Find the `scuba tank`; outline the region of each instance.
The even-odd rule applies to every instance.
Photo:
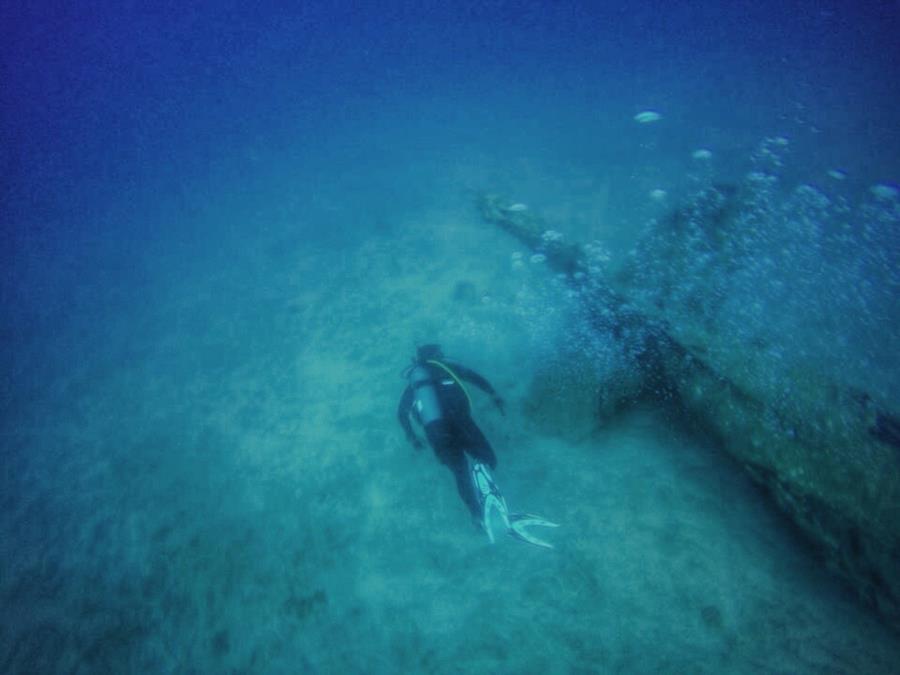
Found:
[[[443,413],[435,388],[437,384],[432,378],[427,368],[422,365],[415,365],[407,376],[416,396],[413,405],[420,422],[424,426],[443,417]]]

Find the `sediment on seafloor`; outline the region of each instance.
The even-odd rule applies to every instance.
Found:
[[[541,391],[559,390],[558,383],[544,381],[538,373],[527,408],[551,429],[553,414],[597,415],[598,411],[658,392],[676,400],[686,418],[710,435],[766,489],[778,506],[819,549],[830,567],[847,581],[894,628],[900,631],[900,450],[896,439],[900,416],[873,395],[847,383],[829,381],[814,368],[795,368],[791,373],[791,397],[774,395],[762,358],[734,345],[700,320],[634,301],[627,273],[615,281],[594,277],[584,293],[583,275],[590,273],[584,246],[545,239],[546,224],[530,210],[509,210],[509,200],[484,194],[477,203],[484,222],[501,228],[546,257],[547,264],[575,285],[578,276],[581,301],[613,318],[625,339],[642,341],[638,378],[653,379],[650,387],[631,380],[623,388],[612,382],[612,391],[621,391],[621,401],[598,400],[604,383],[590,381],[570,383],[578,404],[543,407],[540,402],[554,399]],[[670,215],[674,225],[688,217],[707,221],[715,237],[728,237],[728,223],[743,207],[737,190],[711,190],[702,200]],[[590,421],[577,426],[566,420],[557,427],[590,429]]]

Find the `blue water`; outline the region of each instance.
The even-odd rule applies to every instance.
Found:
[[[597,241],[610,268],[644,263],[647,294],[663,276],[667,259],[653,257],[653,223],[712,183],[746,183],[753,171],[766,173],[739,274],[705,290],[726,300],[714,313],[727,339],[791,334],[774,349],[778,359],[821,362],[824,375],[866,384],[896,410],[900,396],[898,289],[900,151],[897,2],[763,2],[734,7],[726,3],[420,3],[188,6],[178,2],[99,7],[63,2],[0,7],[1,368],[0,669],[8,672],[888,672],[898,657],[895,636],[837,580],[817,569],[817,560],[748,482],[703,439],[677,437],[657,411],[636,410],[600,435],[557,437],[536,423],[526,403],[532,373],[555,351],[571,348],[569,299],[510,237],[483,226],[473,205],[479,191],[499,192],[528,205],[574,241]],[[475,413],[501,457],[498,478],[510,498],[564,522],[554,554],[486,543],[471,529],[446,472],[428,455],[412,455],[393,419],[403,370],[415,343],[436,340],[490,378],[510,402],[506,419],[479,403]],[[765,139],[778,139],[778,166],[757,154]],[[662,118],[643,125],[634,116],[649,109]],[[743,301],[763,284],[762,305]],[[698,261],[684,287],[704,277]]]

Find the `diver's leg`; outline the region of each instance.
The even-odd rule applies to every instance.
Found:
[[[490,469],[495,470],[497,461],[496,456],[489,442],[483,433],[469,416],[462,424],[464,428],[465,438],[465,450],[473,457],[483,462],[488,465]]]
[[[452,463],[447,463],[448,468],[454,473],[459,494],[475,519],[480,521],[482,517],[482,508],[475,493],[475,488],[467,459],[462,451],[458,451],[457,455]]]
[[[457,425],[451,423],[445,419],[433,421],[426,427],[425,432],[439,461],[453,472],[460,496],[474,517],[480,520],[481,516],[481,508],[476,495],[467,459],[464,452],[460,448],[466,436]]]
[[[448,420],[444,419],[438,419],[427,424],[424,429],[428,441],[438,459],[443,463],[445,457],[454,444],[454,436],[453,429]]]

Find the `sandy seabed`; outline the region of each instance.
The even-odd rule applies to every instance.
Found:
[[[8,456],[0,528],[2,549],[0,667],[4,672],[637,673],[889,673],[900,660],[900,643],[826,570],[742,472],[708,443],[676,431],[656,410],[634,410],[579,445],[539,434],[521,408],[529,382],[530,331],[520,303],[541,272],[511,269],[512,241],[476,224],[471,214],[439,213],[422,223],[405,223],[348,251],[312,251],[290,238],[247,247],[244,259],[123,318],[98,317],[115,349],[60,369],[38,397],[14,406],[4,427]],[[416,342],[434,341],[490,379],[509,402],[505,418],[475,392],[475,414],[500,457],[495,476],[513,509],[540,513],[562,525],[548,534],[558,547],[550,552],[503,537],[493,546],[472,527],[447,469],[407,445],[394,418],[405,366]]]

